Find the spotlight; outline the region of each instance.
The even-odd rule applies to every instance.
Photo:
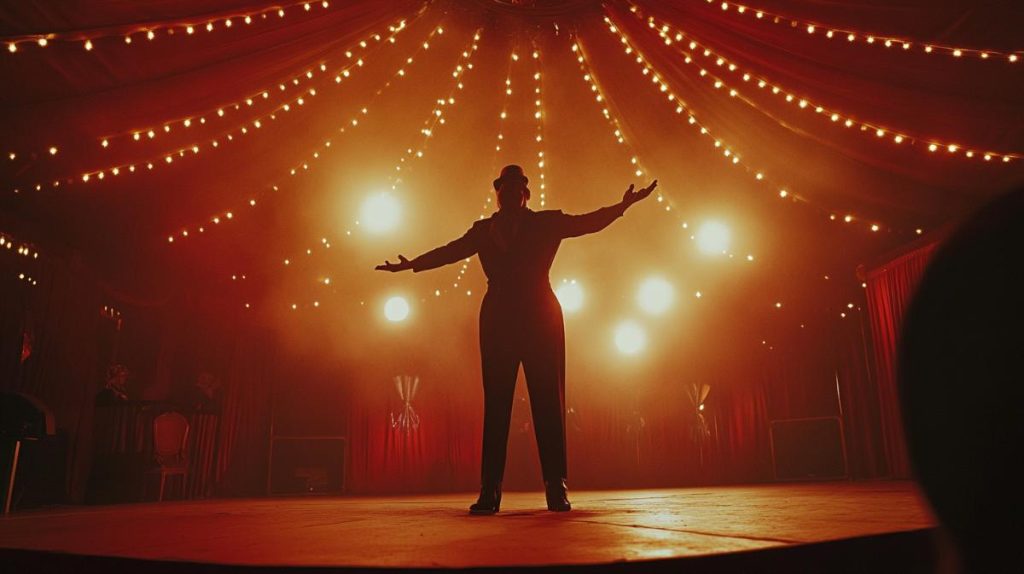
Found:
[[[563,282],[556,291],[556,296],[563,310],[570,313],[578,311],[583,306],[584,297],[582,287],[574,280],[563,280]]]
[[[384,306],[384,314],[388,321],[395,322],[399,322],[403,321],[408,317],[410,310],[409,304],[406,299],[400,296],[395,296],[388,299]]]
[[[646,333],[642,327],[633,321],[625,321],[616,326],[614,337],[615,344],[619,351],[628,355],[634,355],[640,352],[646,345]]]
[[[371,233],[385,233],[394,229],[398,224],[401,218],[401,207],[399,201],[389,193],[385,192],[373,195],[364,201],[361,208],[361,222]]]
[[[673,302],[674,296],[674,290],[672,285],[666,280],[660,277],[652,277],[647,279],[641,284],[636,297],[638,305],[646,312],[653,315],[662,314],[670,308]]]
[[[730,232],[728,226],[716,221],[708,221],[699,228],[696,234],[696,238],[700,251],[706,254],[721,254],[727,251],[730,243]]]

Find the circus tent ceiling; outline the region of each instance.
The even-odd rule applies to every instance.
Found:
[[[1012,2],[760,2],[752,4],[698,0],[664,2],[332,1],[326,2],[146,2],[3,3],[0,7],[1,147],[0,229],[14,241],[84,258],[111,280],[141,291],[202,284],[241,306],[306,309],[364,303],[398,282],[418,300],[463,303],[484,281],[474,268],[457,267],[402,280],[370,274],[373,265],[398,252],[411,256],[460,235],[473,220],[492,211],[490,181],[504,163],[522,163],[532,180],[532,207],[579,212],[616,202],[627,185],[659,179],[659,195],[602,236],[566,249],[551,278],[582,277],[627,284],[649,272],[682,276],[687,299],[730,289],[734,307],[772,314],[785,298],[821,301],[822,277],[845,282],[832,303],[847,300],[857,265],[934,231],[1022,180],[1024,173],[1024,63],[1019,41],[1024,15]],[[396,230],[378,234],[364,202],[381,193],[402,212]],[[699,235],[707,221],[724,222],[731,238],[717,258],[699,254]]]

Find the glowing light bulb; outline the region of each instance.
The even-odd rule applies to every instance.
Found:
[[[653,315],[661,314],[668,310],[672,305],[674,300],[674,288],[668,281],[660,277],[652,277],[645,280],[639,287],[636,297],[636,301],[643,311]]]
[[[708,221],[699,228],[695,236],[700,251],[707,254],[720,254],[724,252],[728,249],[730,242],[730,232],[728,227],[720,222],[714,221]]]
[[[401,217],[401,206],[397,198],[389,193],[385,192],[372,195],[363,202],[360,213],[363,224],[371,233],[385,233],[392,230],[399,224]]]
[[[408,316],[410,312],[410,307],[407,300],[403,297],[399,296],[393,296],[387,300],[384,306],[384,312],[386,320],[393,322],[400,322],[405,320]]]
[[[646,346],[647,338],[646,333],[640,325],[632,321],[624,321],[617,326],[614,333],[614,341],[617,348],[620,352],[629,355],[636,355]]]
[[[581,309],[584,301],[584,295],[581,285],[574,280],[569,281],[565,281],[558,288],[555,293],[558,300],[562,308],[566,312],[572,313]]]

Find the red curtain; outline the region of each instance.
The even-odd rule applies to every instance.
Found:
[[[6,258],[0,266],[0,326],[0,390],[31,395],[52,410],[58,430],[64,437],[67,445],[65,494],[72,502],[83,499],[92,453],[93,404],[95,394],[102,388],[102,374],[106,367],[106,357],[101,357],[101,339],[109,338],[110,322],[100,317],[100,309],[105,300],[98,287],[71,266],[52,259],[45,259],[30,271],[39,283],[35,285],[15,279],[19,267]],[[31,341],[31,353],[21,361],[25,333]]]
[[[218,444],[215,475],[215,493],[221,495],[261,495],[265,493],[270,427],[271,395],[267,343],[254,328],[241,329],[235,339],[228,367],[220,426],[218,430]]]
[[[729,483],[771,480],[771,467],[765,385],[756,380],[748,384],[732,384],[712,381],[705,414],[709,435],[701,448],[694,436],[694,408],[682,388],[675,399],[644,397],[627,387],[616,397],[596,397],[576,388],[568,395],[567,434],[569,478],[572,488],[626,488],[678,486],[685,484]],[[419,428],[406,430],[394,424],[405,406],[394,386],[385,376],[373,389],[352,395],[347,411],[350,452],[347,476],[348,492],[358,494],[464,491],[478,488],[482,422],[482,392],[470,389],[480,383],[469,378],[447,387],[435,376],[425,375],[413,405],[420,418]],[[541,475],[525,383],[520,379],[513,410],[504,483],[506,490],[535,490],[541,487]]]
[[[931,242],[871,270],[866,273],[868,305],[873,346],[874,372],[879,404],[881,443],[889,475],[900,478],[910,477],[910,469],[900,410],[896,375],[899,339],[903,316],[938,242]]]
[[[454,392],[436,377],[424,376],[410,404],[418,420],[418,426],[403,425],[401,417],[406,407],[391,379],[382,375],[379,385],[357,397],[349,406],[348,436],[350,449],[346,479],[348,490],[355,493],[394,493],[472,490],[478,486],[482,418],[481,407],[465,395]]]

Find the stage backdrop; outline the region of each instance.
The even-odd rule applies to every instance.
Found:
[[[58,426],[68,437],[68,499],[81,501],[90,473],[94,398],[111,357],[114,323],[100,313],[106,304],[120,309],[124,324],[116,360],[131,368],[130,393],[137,399],[165,400],[199,373],[208,372],[224,383],[213,494],[253,496],[265,492],[271,418],[281,434],[347,435],[346,482],[350,493],[434,492],[473,489],[478,480],[482,396],[476,360],[409,355],[400,368],[385,364],[371,373],[356,361],[328,360],[317,329],[291,334],[289,343],[266,327],[241,315],[226,319],[219,302],[191,296],[134,297],[106,286],[84,267],[52,256],[38,271],[39,285],[29,290],[19,281],[5,281],[1,301],[3,389],[34,394],[55,410]],[[610,488],[763,481],[773,479],[769,429],[771,420],[841,415],[846,433],[851,477],[909,476],[895,381],[895,358],[902,313],[936,244],[930,241],[867,271],[864,309],[848,309],[848,320],[834,322],[835,308],[789,331],[771,333],[772,343],[715,367],[713,376],[699,381],[710,386],[702,413],[691,399],[690,380],[670,381],[648,391],[626,379],[617,392],[591,393],[594,384],[607,384],[607,376],[593,366],[574,361],[567,397],[570,474],[574,487]],[[524,387],[520,391],[510,436],[507,482],[510,488],[538,488],[540,475]],[[421,379],[408,407],[393,378],[404,373]],[[452,343],[461,348],[471,344],[476,330],[456,321],[463,340]],[[672,369],[683,374],[694,366],[683,362]]]

